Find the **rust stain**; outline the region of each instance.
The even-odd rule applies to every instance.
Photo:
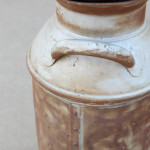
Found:
[[[136,12],[136,13],[133,14],[135,15],[130,15],[130,14],[125,17],[127,18],[120,20],[116,21],[116,26],[118,26],[123,27],[127,25],[128,27],[132,25],[132,26],[136,26],[138,28],[144,23],[145,19],[146,4],[145,6],[144,4],[144,7]]]
[[[69,128],[69,118],[70,114],[69,109],[69,105],[66,104],[58,100],[46,93],[33,81],[34,101],[36,118],[37,132],[38,138],[39,150],[66,150],[68,149],[69,150],[69,137],[70,133]]]
[[[83,146],[84,150],[99,150],[99,148],[107,150],[150,150],[150,96],[140,101],[124,106],[116,108],[110,108],[100,109],[98,106],[94,107],[81,107],[80,113],[84,114],[83,119]],[[80,120],[77,107],[73,105],[65,103],[50,95],[38,86],[34,80],[33,85],[34,101],[36,118],[37,132],[38,138],[39,150],[79,150],[79,136],[81,127],[80,126]]]
[[[105,109],[93,108],[89,107],[83,108],[84,116],[84,144],[85,150],[99,150],[99,148],[107,150],[149,150],[150,148],[150,97],[148,97],[139,102],[126,106],[118,108],[109,109]]]
[[[120,35],[123,31],[127,32],[126,34],[131,31],[134,30],[138,29],[139,27],[143,25],[145,19],[145,15],[146,5],[142,6],[142,8],[138,8],[140,9],[135,13],[130,14],[128,11],[126,14],[126,16],[124,16],[120,19],[116,20],[115,23],[116,24],[114,28],[109,28],[111,29],[106,28],[98,29],[88,29],[84,27],[81,27],[77,25],[71,23],[65,20],[62,13],[59,10],[59,8],[56,8],[56,10],[57,18],[60,24],[61,24],[68,29],[82,35],[82,34],[87,35],[93,35],[97,36],[100,35],[104,37],[106,36],[110,36],[110,37],[120,33]],[[109,8],[108,8],[104,10],[108,10],[109,12]],[[130,27],[130,31],[128,31],[129,29]],[[119,15],[121,15],[120,13]],[[104,14],[103,16],[105,16]],[[134,21],[133,19],[134,17]]]
[[[65,102],[60,101],[47,93],[36,84],[36,83],[33,79],[33,83],[34,103],[35,109],[36,121],[38,140],[39,150],[77,150],[79,146],[79,138],[80,122],[80,118],[78,118],[77,112],[77,108],[72,106],[72,105],[64,103]]]
[[[99,30],[91,29],[90,30],[85,28],[80,27],[76,25],[72,24],[68,22],[64,19],[62,14],[60,12],[58,8],[56,8],[56,10],[57,18],[60,24],[61,24],[72,31],[73,31],[81,35],[83,34],[86,35],[92,35],[90,34],[95,35],[99,35],[100,33],[102,37],[104,35],[105,37],[107,32],[107,35],[113,35],[118,32],[118,29],[112,29],[108,30],[110,29],[105,30],[105,29],[100,30],[99,28]]]
[[[101,15],[110,15],[125,14],[135,10],[139,8],[146,3],[147,0],[141,0],[133,1],[135,0],[119,2],[115,3],[87,3],[75,2],[68,0],[57,0],[58,3],[67,9],[71,10],[72,11],[84,14]]]

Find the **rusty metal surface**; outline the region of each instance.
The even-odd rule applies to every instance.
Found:
[[[144,99],[138,102],[133,103],[126,106],[123,105],[119,107],[115,108],[110,108],[92,107],[88,106],[88,107],[66,103],[55,97],[42,88],[33,79],[34,100],[36,117],[37,131],[38,136],[39,150],[87,150],[100,150],[100,148],[103,150],[150,150],[150,97]],[[83,118],[80,118],[81,114],[83,114]],[[83,131],[83,137],[80,137]]]
[[[79,138],[80,120],[78,117],[78,113],[77,108],[72,106],[72,105],[64,103],[65,102],[60,101],[48,93],[46,92],[33,80],[33,84],[34,102],[36,119],[37,131],[38,138],[39,150],[76,150],[79,146]]]
[[[50,95],[46,93],[33,81],[34,101],[36,118],[37,132],[38,136],[39,150],[65,150],[69,149],[69,133],[70,128],[69,117],[70,119],[69,107],[68,105],[55,99],[55,98]]]
[[[139,102],[117,108],[105,109],[87,107],[83,108],[82,110],[84,114],[84,150],[138,150],[150,150],[150,97],[148,97]]]

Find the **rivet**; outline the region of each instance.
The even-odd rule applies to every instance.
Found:
[[[73,143],[74,146],[78,146],[78,143]]]
[[[74,131],[76,132],[80,131],[76,128],[74,128]]]
[[[77,116],[77,112],[74,112],[74,115]]]

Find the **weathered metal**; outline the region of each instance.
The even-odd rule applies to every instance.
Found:
[[[45,25],[35,40],[30,50],[27,55],[27,62],[29,70],[33,78],[33,88],[38,140],[39,146],[39,150],[150,150],[150,66],[150,48],[149,44],[150,40],[150,28],[149,23],[145,17],[146,0],[135,0],[111,3],[91,3],[77,2],[66,0],[57,0],[57,16],[53,16]]]

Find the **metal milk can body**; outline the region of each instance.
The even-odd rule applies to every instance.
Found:
[[[77,2],[66,0],[57,0],[56,17],[55,15],[47,22],[39,33],[27,55],[27,64],[30,72],[33,78],[33,90],[38,140],[39,146],[39,150],[150,150],[150,58],[150,28],[149,23],[145,17],[146,4],[146,0],[135,0],[111,3],[95,3]]]

